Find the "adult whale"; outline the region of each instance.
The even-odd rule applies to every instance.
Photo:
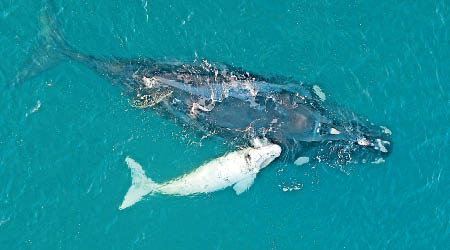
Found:
[[[206,61],[191,64],[160,62],[146,58],[131,59],[98,57],[83,54],[66,42],[56,26],[56,20],[47,6],[42,9],[41,21],[42,27],[40,34],[41,44],[32,57],[28,67],[17,75],[15,83],[19,83],[64,60],[76,61],[86,66],[120,88],[132,98],[133,107],[148,109],[180,125],[205,134],[218,136],[235,145],[246,146],[253,138],[262,137],[267,138],[270,142],[281,146],[283,150],[283,159],[295,161],[299,164],[309,161],[318,161],[342,165],[352,161],[365,162],[379,162],[392,151],[391,134],[387,128],[375,125],[347,110],[325,100],[325,96],[317,86],[311,86],[281,77],[265,77],[247,72],[241,69],[222,64],[210,64]]]

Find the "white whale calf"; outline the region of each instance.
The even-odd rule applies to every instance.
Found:
[[[189,195],[203,193],[208,193],[224,189],[232,185],[238,195],[245,191],[252,185],[257,173],[269,164],[280,155],[281,151],[280,145],[272,144],[260,145],[257,147],[251,147],[229,153],[221,157],[215,159],[201,166],[192,172],[176,179],[160,184],[153,182],[150,178],[146,177],[145,173],[140,164],[128,157],[125,160],[131,170],[132,184],[124,198],[124,200],[118,209],[124,209],[134,204],[142,199],[142,197],[148,194],[159,193],[167,195]]]

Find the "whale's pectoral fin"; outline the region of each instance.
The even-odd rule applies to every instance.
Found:
[[[234,185],[233,188],[235,191],[237,195],[239,195],[249,189],[253,183],[256,176],[256,174],[253,174],[241,180]]]

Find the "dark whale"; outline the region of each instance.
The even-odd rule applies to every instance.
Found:
[[[203,134],[218,136],[235,146],[248,144],[255,137],[266,138],[271,142],[281,146],[283,153],[282,159],[292,161],[302,156],[308,156],[308,160],[343,165],[353,161],[358,162],[378,162],[390,154],[392,148],[391,135],[388,129],[372,124],[365,119],[328,101],[323,100],[323,94],[311,86],[283,77],[266,77],[250,73],[244,70],[223,64],[211,64],[206,61],[199,63],[168,63],[146,58],[133,59],[89,56],[79,52],[65,41],[57,28],[55,17],[50,14],[48,7],[43,9],[41,18],[42,30],[40,34],[41,44],[32,57],[28,67],[18,74],[15,83],[19,83],[64,60],[76,61],[86,66],[126,92],[131,99],[134,107],[148,109],[169,120]]]

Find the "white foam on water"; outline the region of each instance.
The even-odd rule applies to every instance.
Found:
[[[281,186],[282,191],[285,192],[297,191],[302,189],[303,188],[303,184],[297,183],[299,184],[295,184],[290,186],[283,186],[279,185],[280,188]]]
[[[40,100],[38,100],[36,105],[33,109],[32,111],[31,109],[31,113],[33,113],[39,110],[41,106],[41,104]]]
[[[40,100],[38,100],[35,107],[28,113],[25,114],[25,117],[27,117],[31,114],[34,113],[40,109],[41,105],[41,104]]]
[[[382,158],[378,158],[378,159],[370,163],[374,164],[378,164],[383,163],[386,161]]]

